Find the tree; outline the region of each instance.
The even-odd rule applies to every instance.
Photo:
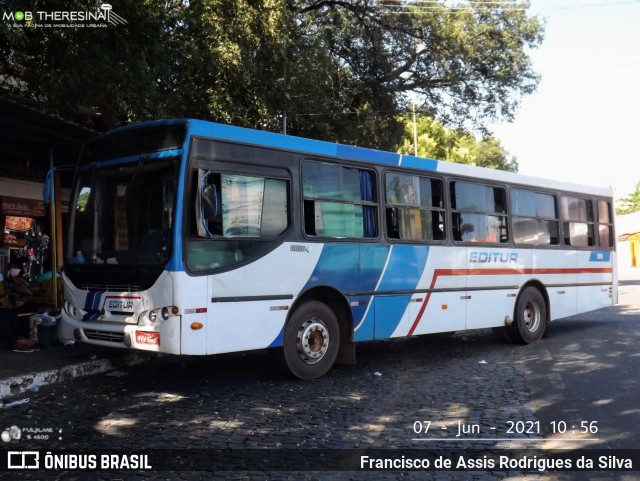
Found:
[[[348,126],[366,121],[374,123],[376,119],[394,117],[406,108],[406,93],[415,92],[423,101],[422,110],[447,125],[486,132],[486,126],[489,121],[512,119],[521,96],[533,92],[539,79],[532,69],[527,49],[537,47],[542,40],[542,26],[537,17],[527,17],[527,3],[509,1],[495,2],[463,2],[452,8],[440,4],[422,7],[415,4],[372,0],[304,0],[290,4],[298,9],[300,38],[311,39],[317,56],[327,56],[340,78],[343,111],[353,113],[355,122],[346,122]],[[385,131],[377,129],[378,136],[367,136],[367,142],[379,147],[391,148],[396,131],[385,138]],[[350,130],[341,127],[339,131],[341,136],[350,135]],[[363,112],[370,114],[360,119],[355,115]],[[395,125],[401,136],[402,127]],[[367,130],[358,124],[359,130]]]
[[[127,122],[160,117],[193,117],[270,130],[282,130],[286,117],[289,133],[332,141],[395,150],[405,129],[398,116],[406,110],[406,94],[413,91],[423,99],[423,109],[447,125],[483,130],[489,121],[511,119],[521,96],[533,91],[538,83],[526,50],[537,47],[542,39],[542,26],[536,17],[527,16],[528,3],[512,0],[488,3],[463,1],[455,8],[442,4],[426,9],[404,3],[373,0],[116,0],[112,9],[129,23],[103,28],[0,28],[0,43],[4,57],[0,64],[0,84],[5,94],[75,121],[103,129]],[[99,0],[32,0],[28,3],[6,0],[0,3],[0,11],[32,10],[93,12],[101,9]]]
[[[640,211],[640,180],[636,185],[636,189],[626,197],[622,198],[617,201],[622,204],[616,208],[616,213],[620,215],[633,213]]]
[[[418,146],[418,156],[515,172],[519,169],[516,158],[512,156],[501,146],[500,141],[492,137],[486,137],[479,141],[471,134],[460,130],[446,129],[443,124],[429,117],[420,117],[416,123]],[[397,152],[407,154],[414,154],[413,119],[406,119],[403,140]]]
[[[280,33],[284,12],[278,0],[247,1],[243,0],[206,0],[187,2],[180,0],[123,0],[114,4],[113,10],[127,21],[126,25],[109,25],[105,28],[3,28],[0,32],[0,45],[8,44],[11,55],[5,58],[0,76],[4,90],[8,95],[71,120],[103,130],[123,123],[159,117],[195,117],[248,126],[274,129],[279,127],[268,122],[272,117],[269,102],[276,76],[271,70],[272,65],[283,65]],[[49,0],[45,2],[31,1],[30,11],[98,11],[101,3],[94,0]],[[9,2],[2,11],[28,10]]]

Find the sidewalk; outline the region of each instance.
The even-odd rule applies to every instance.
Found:
[[[640,282],[640,268],[632,268],[620,268],[618,272],[619,284],[634,284]]]
[[[80,376],[101,373],[139,363],[155,357],[155,354],[114,348],[107,348],[79,343],[67,346],[57,344],[53,346],[41,348],[33,352],[18,352],[7,349],[0,349],[0,401],[10,396],[16,396],[36,389],[40,386],[54,383]]]

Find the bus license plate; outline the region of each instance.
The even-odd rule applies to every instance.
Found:
[[[136,343],[141,344],[157,345],[160,346],[160,332],[136,331]]]

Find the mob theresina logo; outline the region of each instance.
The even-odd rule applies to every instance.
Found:
[[[124,25],[128,23],[124,18],[114,12],[113,8],[110,4],[104,3],[95,11],[72,10],[50,11],[39,10],[37,11],[22,11],[2,12],[2,21],[14,22],[14,26],[19,27],[23,26],[29,27],[96,27],[109,25]]]

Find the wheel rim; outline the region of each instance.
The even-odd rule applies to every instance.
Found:
[[[523,314],[524,325],[529,332],[536,332],[539,327],[541,323],[541,310],[539,305],[535,302],[531,301],[527,301],[524,307]]]
[[[318,319],[309,319],[302,324],[296,336],[296,344],[298,356],[307,364],[314,364],[320,361],[326,353],[329,345],[330,339],[328,330],[324,322]]]

